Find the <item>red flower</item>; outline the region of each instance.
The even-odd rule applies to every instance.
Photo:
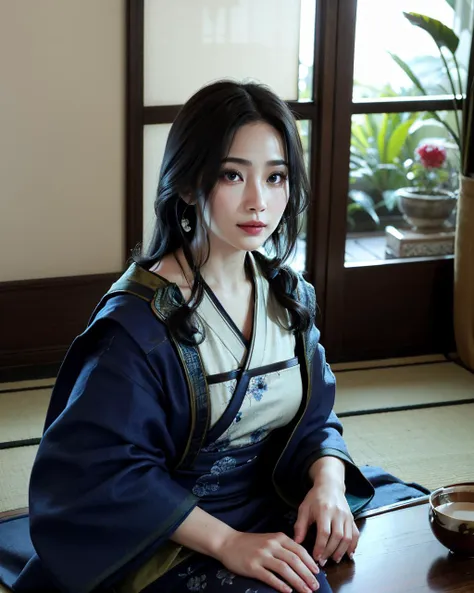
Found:
[[[440,168],[445,163],[446,159],[446,151],[444,147],[434,144],[424,144],[418,147],[416,151],[420,158],[422,165],[427,168]]]

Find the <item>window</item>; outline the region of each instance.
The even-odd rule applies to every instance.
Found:
[[[149,242],[153,228],[154,202],[162,157],[170,127],[181,105],[204,84],[220,78],[251,79],[267,84],[287,101],[299,119],[298,126],[304,148],[306,163],[309,171],[315,154],[310,135],[317,115],[313,94],[315,39],[316,0],[242,0],[237,3],[210,3],[204,0],[168,2],[164,0],[138,0],[129,4],[129,119],[128,210],[127,255],[138,241]],[[300,271],[306,267],[306,216],[301,222],[302,231],[291,265]],[[142,195],[141,203],[137,202],[136,195]],[[184,11],[187,19],[181,19]]]
[[[149,238],[159,169],[168,132],[181,104],[200,86],[218,77],[255,78],[270,85],[284,98],[297,117],[313,191],[311,207],[302,222],[302,230],[291,265],[305,271],[307,279],[315,286],[318,299],[318,323],[330,362],[452,351],[452,256],[387,258],[386,227],[398,229],[404,220],[393,193],[405,184],[405,165],[422,139],[442,139],[447,145],[447,168],[456,157],[445,125],[456,131],[456,116],[460,111],[462,97],[452,97],[451,84],[438,51],[427,33],[409,24],[401,11],[426,12],[451,26],[460,40],[456,55],[462,84],[473,71],[471,39],[474,0],[258,0],[240,0],[236,3],[205,0],[168,2],[164,0],[127,0],[128,53],[126,258],[138,241]],[[450,75],[457,81],[456,63],[446,54]],[[422,83],[421,89],[408,74],[411,70]],[[455,187],[456,174],[442,181]],[[182,9],[189,16],[183,24]]]
[[[449,82],[446,75],[443,71],[438,49],[432,38],[424,31],[411,25],[404,16],[403,12],[414,12],[426,15],[441,22],[454,30],[460,39],[460,46],[456,53],[464,84],[468,66],[473,14],[473,5],[470,0],[451,1],[440,0],[357,0],[357,12],[353,96],[354,100],[370,98],[420,95],[420,91],[414,87],[407,75],[392,56],[397,56],[410,66],[415,74],[424,84],[429,95],[450,95]],[[454,69],[454,64],[449,59],[450,64]]]
[[[374,0],[359,0],[357,6],[350,163],[347,213],[346,266],[401,257],[446,255],[454,251],[455,198],[458,187],[460,122],[461,117],[460,102],[454,103],[454,95],[460,98],[466,87],[472,29],[473,2],[469,0],[456,1],[438,0],[391,0],[381,3]],[[408,195],[438,195],[437,204],[444,201],[445,223],[438,219],[414,221],[407,211],[413,201],[405,197],[405,187],[411,188]],[[459,43],[453,55],[446,46],[440,51],[432,35],[411,22],[404,12],[420,13],[442,22],[448,29],[444,32],[435,31],[442,43],[459,37]],[[419,156],[424,144],[428,150],[437,149],[446,157],[439,169],[419,166],[426,162]]]

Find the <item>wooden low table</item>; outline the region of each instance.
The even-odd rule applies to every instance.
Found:
[[[361,535],[353,563],[345,560],[338,565],[329,562],[325,569],[330,584],[334,593],[419,593],[432,592],[455,593],[474,593],[474,559],[466,559],[455,557],[437,541],[431,531],[428,518],[428,496],[409,503],[403,503],[363,513],[357,522]],[[0,520],[26,513],[28,509],[20,509],[0,514]],[[0,587],[0,593],[7,590]]]
[[[416,593],[435,592],[458,593],[474,593],[474,559],[465,559],[454,556],[436,540],[429,525],[427,496],[417,501],[367,512],[357,522],[361,535],[353,563],[345,560],[338,565],[328,562],[324,570],[334,593]]]

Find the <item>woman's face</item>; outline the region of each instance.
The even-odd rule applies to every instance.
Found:
[[[267,123],[258,122],[243,126],[236,132],[227,157],[222,161],[220,174],[204,212],[204,220],[208,229],[211,247],[211,252],[217,249],[226,252],[255,250],[262,246],[277,227],[287,204],[289,196],[288,165],[283,141],[279,133]]]

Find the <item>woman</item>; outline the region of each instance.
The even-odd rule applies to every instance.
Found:
[[[345,447],[340,424],[333,412],[335,383],[314,325],[315,305],[313,288],[284,264],[296,244],[299,217],[307,205],[309,189],[297,127],[287,105],[264,86],[223,81],[204,87],[186,103],[173,124],[166,147],[155,205],[156,219],[152,243],[101,301],[86,331],[74,341],[57,379],[30,485],[30,535],[36,551],[15,582],[15,590],[166,592],[231,590],[240,593],[331,591],[320,567],[331,557],[337,562],[354,553],[359,535],[352,514],[370,500],[374,489],[354,465]]]

